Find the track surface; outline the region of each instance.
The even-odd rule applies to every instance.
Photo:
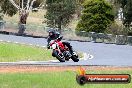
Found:
[[[37,61],[33,62],[35,61],[28,62],[24,61],[26,62],[14,62],[10,63],[11,65],[16,64],[33,64],[40,65],[38,64],[47,65],[102,65],[119,66],[132,66],[132,46],[127,45],[123,45],[107,44],[99,43],[85,42],[69,41],[67,42],[70,42],[73,47],[73,49],[77,50],[78,51],[84,52],[88,54],[89,54],[89,53],[93,55],[95,57],[92,59],[87,59],[86,57],[86,60],[82,60],[76,63],[75,63],[72,61],[67,62],[63,63],[61,63],[57,61],[47,61],[49,62],[43,61]],[[7,41],[23,43],[36,45],[45,46],[46,46],[47,42],[46,43],[46,39],[42,38],[38,38],[24,37],[19,36],[5,35],[0,34],[0,40]],[[10,64],[8,63],[2,63],[5,64]]]

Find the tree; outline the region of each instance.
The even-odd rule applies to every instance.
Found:
[[[3,13],[8,15],[11,16],[15,15],[17,12],[17,8],[14,7],[9,1],[10,0],[0,0],[0,4],[1,10]]]
[[[76,9],[77,7],[76,11],[77,17],[80,18],[82,9],[82,7],[83,9],[82,4],[85,0],[76,0],[77,4],[77,5]]]
[[[84,9],[82,12],[82,15],[80,20],[76,28],[76,31],[80,31],[93,32],[97,32],[97,33],[101,32],[105,32],[106,29],[109,24],[113,21],[114,21],[114,15],[113,10],[111,5],[103,0],[86,0],[83,5]]]
[[[123,25],[125,26],[127,34],[130,35],[132,35],[132,31],[130,27],[131,27],[132,19],[132,0],[127,0],[127,1],[124,6],[123,13],[124,18],[123,21]]]
[[[20,20],[19,18],[20,21],[19,22],[19,32],[17,33],[23,34],[24,32],[25,26],[29,12],[32,11],[36,11],[41,8],[42,8],[44,0],[1,0],[0,2],[0,6],[2,10],[3,13],[8,15],[11,16],[15,15],[18,11],[19,13],[20,18],[19,16]]]
[[[0,20],[3,20],[3,14],[1,8],[0,9]]]
[[[120,6],[119,7],[117,11],[120,9],[122,9],[120,17],[122,14],[122,22],[125,28],[124,27],[124,32],[126,32],[126,34],[130,35],[128,34],[132,35],[132,30],[129,29],[131,29],[130,26],[131,28],[132,16],[132,0],[114,0],[114,2],[118,2],[116,3]],[[117,4],[115,4],[115,5],[116,5]]]
[[[67,26],[70,21],[73,17],[74,12],[75,14],[76,6],[76,0],[46,0],[47,11],[45,17],[47,20],[47,22],[46,20],[48,26],[53,27],[55,27],[59,28],[60,33],[61,32],[62,26],[63,25],[64,27]]]

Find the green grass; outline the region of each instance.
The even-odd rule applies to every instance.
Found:
[[[49,50],[45,50],[47,49],[33,46],[18,44],[9,43],[1,42],[0,42],[0,62],[5,62],[10,61],[8,62],[17,61],[30,61],[28,60],[33,61],[31,60],[35,61],[38,60],[36,61],[41,61],[53,59],[52,55],[51,57],[51,51]]]
[[[77,84],[75,77],[76,79],[76,72],[68,71],[64,71],[66,72],[54,72],[38,73],[12,73],[0,74],[0,88],[132,88],[132,83],[126,84],[86,84],[83,86],[79,86],[81,85]],[[90,71],[87,73],[100,73],[100,74],[104,73],[108,74],[109,73],[121,74],[121,73],[125,74],[123,73],[131,74],[132,76],[132,71],[128,70],[129,71],[107,71],[109,72],[105,71]]]

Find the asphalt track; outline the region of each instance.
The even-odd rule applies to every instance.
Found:
[[[62,65],[66,66],[83,65],[93,65],[110,66],[132,66],[132,46],[126,45],[121,45],[109,44],[99,43],[85,42],[71,41],[67,41],[70,42],[74,49],[77,51],[85,52],[85,57],[84,59],[79,61],[79,62],[68,61],[68,62],[61,63],[56,60],[54,62],[53,60],[49,61],[33,61],[27,62],[29,61],[15,62],[10,62],[12,63],[4,62],[0,63],[0,65],[8,64],[12,65],[17,64],[24,64],[43,65]],[[0,34],[0,41],[6,41],[11,42],[22,43],[32,45],[43,46],[43,47],[47,45],[46,39],[42,38],[23,37],[21,36],[5,35]],[[89,56],[89,54],[93,56],[94,57],[90,59]]]

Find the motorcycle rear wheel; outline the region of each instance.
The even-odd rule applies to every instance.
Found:
[[[71,59],[75,62],[78,62],[79,60],[76,56],[72,55]]]

